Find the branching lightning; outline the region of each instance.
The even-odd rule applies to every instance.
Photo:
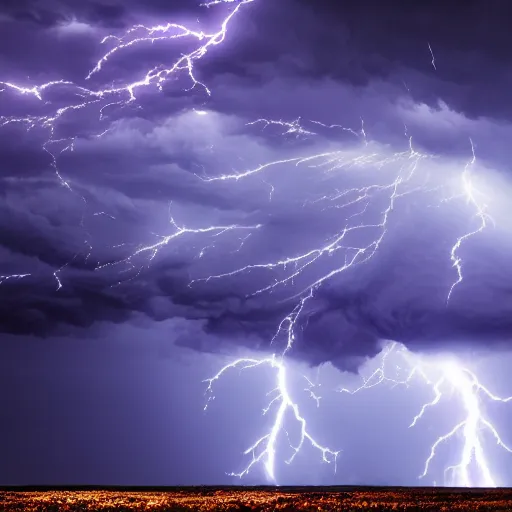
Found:
[[[114,41],[114,45],[102,55],[87,75],[86,80],[90,79],[101,71],[112,58],[127,48],[162,42],[167,42],[179,39],[197,40],[198,46],[190,52],[182,55],[169,66],[153,68],[147,71],[143,77],[121,86],[96,89],[87,88],[66,80],[56,80],[30,87],[20,85],[6,81],[0,83],[4,90],[11,89],[23,95],[32,96],[41,101],[45,100],[45,94],[53,90],[70,89],[80,101],[58,109],[52,115],[37,117],[1,117],[3,124],[26,123],[30,129],[39,126],[50,129],[53,135],[57,123],[65,114],[108,99],[111,103],[101,103],[99,111],[115,104],[124,105],[137,99],[136,92],[140,89],[153,85],[161,91],[165,82],[175,75],[183,71],[190,77],[191,88],[199,86],[210,96],[211,90],[196,77],[194,64],[205,57],[212,48],[222,43],[226,37],[229,23],[242,7],[255,0],[240,0],[222,22],[219,30],[212,32],[197,31],[180,24],[170,23],[152,26],[134,25],[121,36],[111,35],[104,37],[100,44],[105,44]],[[220,0],[202,5],[209,6],[216,4],[233,3],[234,0]]]
[[[336,462],[339,451],[334,451],[318,443],[309,432],[305,418],[301,414],[298,405],[292,400],[287,381],[287,369],[283,355],[279,357],[274,356],[260,359],[244,358],[236,360],[223,367],[215,376],[207,380],[208,402],[214,398],[213,391],[213,384],[226,372],[231,369],[238,368],[242,370],[264,366],[270,366],[276,373],[275,388],[266,394],[273,396],[268,405],[263,411],[263,415],[268,414],[273,408],[275,409],[274,420],[269,432],[261,437],[245,451],[243,455],[251,455],[251,459],[247,466],[240,473],[230,473],[231,476],[244,477],[258,463],[263,464],[266,474],[270,480],[276,482],[276,455],[278,439],[281,434],[286,434],[292,453],[285,463],[291,464],[307,440],[313,448],[320,452],[323,462],[334,464],[334,470],[336,470]],[[293,444],[285,427],[286,414],[291,415],[292,419],[300,425],[300,435],[297,443]]]
[[[123,264],[127,264],[129,268],[135,270],[135,274],[131,279],[138,276],[147,265],[150,264],[162,249],[179,238],[188,235],[207,234],[215,238],[229,232],[238,231],[252,231],[243,238],[238,250],[242,247],[247,238],[252,232],[261,228],[261,224],[243,226],[235,224],[229,225],[216,225],[203,228],[190,228],[178,225],[169,209],[169,222],[174,229],[173,234],[161,236],[157,235],[158,241],[147,245],[141,245],[132,253],[126,258],[112,262],[105,263],[96,267],[96,271],[108,267]],[[146,261],[142,264],[136,265],[137,257],[146,257]],[[198,257],[202,257],[209,246],[206,246],[199,252]]]
[[[438,437],[431,446],[429,454],[425,461],[424,468],[419,478],[425,478],[429,473],[432,464],[441,446],[448,441],[461,443],[460,460],[444,469],[444,484],[450,486],[473,487],[496,487],[498,483],[492,472],[484,450],[485,434],[490,435],[498,446],[511,454],[512,449],[503,441],[496,428],[482,410],[482,399],[505,403],[511,401],[512,397],[502,398],[492,393],[469,368],[464,367],[454,357],[424,356],[412,353],[397,343],[392,343],[384,349],[380,366],[364,380],[362,385],[352,390],[343,387],[340,392],[354,394],[384,383],[410,386],[416,377],[432,388],[433,400],[424,404],[409,426],[414,427],[425,415],[427,411],[445,400],[455,396],[463,408],[463,418],[447,433]],[[395,354],[406,364],[402,367],[398,362],[393,365],[389,362]],[[404,378],[399,376],[405,373]],[[460,441],[456,438],[458,434]]]

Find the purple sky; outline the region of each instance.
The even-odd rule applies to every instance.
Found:
[[[316,441],[339,453],[336,472],[307,441],[290,466],[287,438],[301,439],[297,424],[288,416],[276,442],[275,480],[281,484],[444,484],[443,469],[459,462],[470,433],[462,431],[440,448],[427,476],[418,482],[433,443],[465,418],[463,383],[443,373],[448,352],[472,369],[492,392],[507,397],[512,388],[507,369],[512,321],[509,198],[512,191],[509,176],[511,126],[509,32],[505,23],[512,14],[509,2],[474,0],[461,9],[456,2],[258,0],[201,6],[194,1],[132,0],[36,1],[16,0],[0,6],[0,158],[0,304],[2,417],[0,484],[96,484],[159,485],[267,483],[263,457],[241,481],[225,472],[242,472],[252,458],[242,452],[273,428],[276,410],[260,416],[275,385],[275,370],[264,368],[228,372],[215,382],[215,398],[205,413],[207,380],[235,359],[280,356],[293,333],[293,341],[282,362],[288,372],[287,386]],[[354,395],[336,392],[341,388],[357,389],[377,366],[389,341],[400,343],[450,382],[437,409],[428,411],[415,428],[407,428],[422,406],[435,398],[435,383],[416,375],[408,387],[385,382]],[[488,431],[481,439],[493,483],[511,486],[512,454],[499,449]],[[482,394],[480,410],[507,442],[510,407]],[[196,51],[213,38],[199,40],[177,28],[162,30],[168,22],[213,35],[232,13],[225,31],[204,55]],[[305,390],[305,375],[321,388],[320,407]],[[164,80],[130,88],[151,70]],[[89,79],[85,79],[104,54],[121,44]],[[164,73],[176,63],[193,68]],[[392,370],[401,363],[399,354],[391,354]],[[491,480],[474,475],[473,486]],[[152,42],[135,40],[139,37],[158,37]]]

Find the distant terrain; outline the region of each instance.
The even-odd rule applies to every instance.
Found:
[[[313,511],[317,512],[326,511],[451,511],[455,510],[474,511],[512,511],[512,489],[491,489],[404,488],[336,487],[219,487],[127,488],[24,488],[0,488],[0,511],[91,511],[100,510],[112,512],[117,511],[206,511],[214,512],[245,511]]]

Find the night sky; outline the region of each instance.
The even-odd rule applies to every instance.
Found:
[[[512,485],[512,404],[500,400],[512,394],[510,339],[512,335],[512,226],[510,222],[512,109],[511,2],[504,0],[218,0],[204,6],[194,0],[3,0],[0,4],[0,485],[42,484],[162,485],[251,484]]]

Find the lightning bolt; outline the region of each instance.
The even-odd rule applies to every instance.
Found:
[[[408,150],[387,155],[369,141],[362,122],[360,131],[345,129],[360,138],[364,144],[351,153],[348,149],[306,155],[273,161],[236,173],[200,178],[208,182],[245,180],[287,166],[304,167],[325,179],[356,170],[361,174],[368,168],[382,172],[384,181],[360,187],[337,189],[331,194],[306,201],[303,205],[323,203],[340,211],[340,228],[325,244],[296,255],[274,261],[250,264],[231,271],[193,280],[190,284],[234,277],[239,274],[258,271],[284,272],[280,277],[254,291],[249,297],[266,292],[272,292],[299,279],[318,264],[337,254],[330,271],[305,280],[298,293],[294,293],[290,298],[298,300],[297,306],[281,322],[271,343],[275,342],[281,333],[285,334],[286,345],[279,364],[285,366],[285,354],[292,349],[303,320],[307,318],[306,306],[321,286],[335,277],[371,260],[378,251],[388,231],[396,201],[413,193],[434,191],[415,181],[419,165],[435,156],[417,152],[413,145],[412,137],[408,136]],[[447,382],[459,394],[466,408],[467,418],[455,430],[439,440],[433,447],[432,458],[438,445],[464,428],[466,442],[461,465],[450,469],[455,475],[453,481],[463,485],[470,481],[466,475],[472,456],[476,457],[477,465],[484,474],[489,469],[483,457],[478,430],[482,425],[497,432],[481,414],[475,398],[476,381],[468,381],[469,373],[454,364],[442,366],[443,378],[433,385],[427,377],[429,368],[423,364],[414,366],[404,384],[408,384],[413,375],[420,374],[437,394],[431,406],[441,399],[441,384]],[[478,229],[460,236],[450,252],[451,259],[458,272],[459,280],[450,287],[447,300],[449,300],[455,286],[462,281],[462,265],[457,253],[462,243],[486,227],[485,207],[477,198],[471,172],[476,160],[473,145],[471,141],[472,158],[464,167],[462,174],[462,192],[440,202],[463,198],[473,207],[480,222]],[[284,128],[281,135],[312,133],[297,120],[290,122],[260,119],[251,124],[263,123],[265,127],[273,125]],[[386,381],[401,383],[386,376],[382,366],[352,394]],[[271,444],[271,457],[265,460],[266,474],[274,475],[275,444]],[[257,463],[267,456],[264,449],[258,456],[254,454],[251,463],[239,476],[243,476]],[[349,238],[354,233],[367,235],[368,244],[357,244]],[[281,428],[282,422],[278,416],[272,430]],[[311,391],[311,385],[306,389],[318,404],[320,399]],[[345,128],[337,125],[316,124],[329,128]],[[383,362],[387,360],[393,349],[384,352]],[[263,441],[260,440],[245,453],[249,453]],[[413,424],[424,414],[425,406]],[[268,364],[268,359],[262,359],[262,364]],[[380,209],[375,208],[374,204],[382,204]],[[493,480],[485,476],[486,483]]]
[[[384,349],[379,367],[367,377],[363,378],[362,385],[354,389],[340,388],[340,392],[354,394],[385,383],[396,385],[411,385],[414,379],[418,379],[431,388],[433,396],[432,400],[424,404],[410,424],[410,428],[414,427],[425,415],[427,411],[448,398],[456,397],[462,405],[464,413],[462,419],[447,433],[438,437],[432,444],[422,472],[419,478],[425,478],[429,473],[431,465],[442,445],[448,442],[461,443],[460,457],[457,463],[444,468],[444,484],[449,486],[474,487],[497,487],[497,480],[493,475],[484,448],[484,433],[490,434],[497,445],[508,453],[512,453],[512,449],[503,441],[496,428],[482,411],[482,401],[486,399],[495,402],[508,403],[512,397],[503,398],[496,395],[480,382],[476,374],[462,364],[454,357],[429,356],[414,354],[394,341]],[[393,353],[397,355],[405,365],[393,364],[393,370],[389,369]]]
[[[435,57],[433,51],[429,42],[427,43],[428,45],[429,51],[431,55],[431,64],[434,69],[434,70],[438,71],[437,70],[435,62]]]
[[[191,82],[191,89],[199,85],[209,96],[212,92],[206,85],[196,78],[195,63],[205,57],[212,48],[222,43],[226,37],[229,23],[244,5],[251,3],[255,0],[240,0],[222,22],[219,30],[209,33],[193,30],[183,25],[172,23],[150,26],[140,24],[132,26],[121,35],[109,35],[102,39],[101,45],[114,41],[114,45],[102,55],[84,79],[89,80],[101,71],[112,58],[127,48],[182,39],[189,39],[198,41],[197,47],[190,52],[182,55],[170,65],[162,69],[154,68],[148,70],[142,78],[117,87],[109,87],[101,89],[92,89],[64,80],[56,80],[30,87],[20,85],[5,81],[0,83],[5,89],[10,89],[23,95],[30,95],[44,102],[44,95],[50,91],[70,89],[76,96],[85,100],[57,109],[53,115],[37,117],[2,117],[3,124],[24,123],[32,128],[38,125],[53,131],[56,123],[68,112],[84,108],[89,105],[98,103],[102,100],[112,101],[113,97],[118,103],[101,103],[100,110],[116,104],[124,105],[137,99],[136,93],[139,89],[154,86],[161,91],[165,82],[175,75],[183,71],[187,74]],[[202,5],[209,6],[220,4],[233,3],[233,0],[222,0]]]
[[[224,373],[231,369],[239,368],[240,371],[263,366],[267,366],[275,370],[276,375],[275,386],[268,394],[274,396],[263,411],[263,415],[268,414],[274,407],[275,411],[273,423],[269,431],[255,442],[245,451],[243,455],[252,455],[251,459],[247,466],[239,473],[229,473],[229,475],[241,478],[249,473],[253,466],[259,463],[263,464],[266,474],[271,481],[276,482],[276,458],[277,444],[281,434],[286,434],[292,454],[285,462],[291,464],[306,442],[320,452],[323,462],[334,464],[334,471],[336,471],[336,462],[340,451],[334,451],[318,443],[308,430],[306,419],[302,416],[298,405],[293,400],[288,389],[287,376],[287,368],[283,355],[277,357],[273,355],[272,357],[257,359],[247,358],[238,359],[226,365],[215,375],[206,381],[207,385],[208,400],[205,411],[210,401],[214,399],[213,388],[214,383],[222,377]],[[300,427],[300,435],[297,443],[293,444],[288,433],[285,429],[286,417],[287,413]]]
[[[138,276],[155,258],[163,248],[167,246],[172,242],[187,235],[209,235],[215,238],[229,232],[240,231],[252,231],[243,238],[241,243],[235,251],[239,251],[243,246],[248,237],[252,232],[261,228],[262,224],[248,225],[247,226],[235,224],[227,225],[214,225],[201,228],[192,228],[178,225],[171,212],[172,203],[169,206],[169,222],[175,230],[170,235],[156,235],[159,240],[147,245],[140,245],[135,251],[125,258],[111,262],[104,263],[97,266],[95,270],[99,271],[105,268],[122,264],[126,264],[130,269],[135,271],[135,275],[127,280],[131,280]],[[202,248],[197,257],[202,257],[207,249],[212,246],[207,246]],[[136,265],[137,257],[145,259],[144,264]],[[117,285],[122,284],[120,280]],[[62,286],[59,281],[60,288]]]
[[[0,275],[0,285],[10,280],[18,280],[31,276],[31,274],[12,274],[10,275]]]
[[[473,207],[475,212],[474,216],[477,220],[477,227],[473,230],[468,232],[457,238],[456,242],[451,249],[450,256],[453,266],[457,272],[457,279],[452,285],[448,293],[447,302],[449,302],[455,288],[458,285],[463,281],[462,259],[459,255],[459,251],[463,243],[475,235],[482,232],[487,226],[489,221],[494,224],[494,220],[487,213],[487,205],[481,200],[482,194],[476,189],[473,179],[472,170],[475,164],[476,160],[475,150],[473,142],[470,138],[472,157],[465,166],[461,178],[463,191],[462,196],[466,201],[467,204]]]

